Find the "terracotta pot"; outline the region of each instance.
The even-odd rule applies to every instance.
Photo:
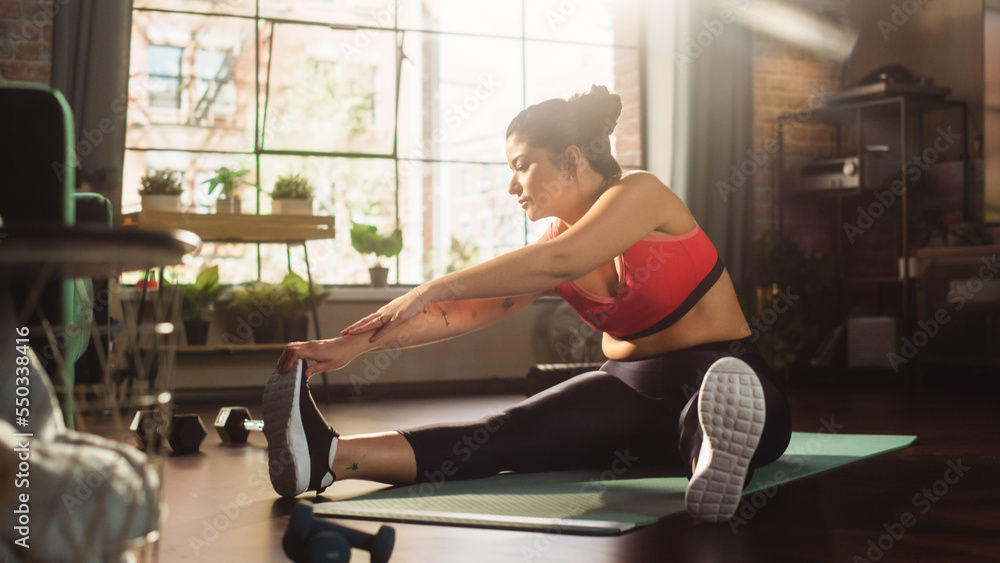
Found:
[[[290,342],[300,341],[304,341],[308,339],[309,316],[305,315],[297,315],[285,319],[285,339]]]
[[[155,195],[141,195],[142,209],[145,211],[155,211],[180,212],[180,195],[168,195],[159,194]]]
[[[210,321],[198,319],[194,320],[188,320],[184,321],[184,326],[188,345],[204,345],[207,343]]]
[[[273,343],[279,343],[285,341],[284,336],[284,328],[280,322],[272,318],[268,318],[260,325],[252,328],[254,342],[258,344]]]
[[[381,288],[387,286],[388,272],[388,268],[376,266],[369,269],[372,287]]]
[[[312,204],[312,200],[304,199],[298,199],[285,198],[281,199],[274,199],[272,202],[272,215],[288,215],[311,216],[313,211]]]
[[[236,198],[232,199],[219,199],[216,203],[216,214],[241,214],[241,200]]]

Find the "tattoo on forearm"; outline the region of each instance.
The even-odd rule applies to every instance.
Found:
[[[451,326],[447,316],[447,311],[443,307],[440,309],[440,313],[445,323],[445,326],[447,327]]]
[[[357,471],[359,467],[360,466],[356,463],[355,463],[348,467],[349,470],[353,471]]]
[[[504,301],[501,306],[502,306],[503,311],[507,311],[515,305],[515,301],[511,298],[509,297],[504,300]]]

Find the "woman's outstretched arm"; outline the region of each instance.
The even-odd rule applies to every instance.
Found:
[[[530,294],[553,288],[562,283],[574,280],[606,263],[652,231],[662,227],[681,212],[689,216],[678,197],[650,173],[633,173],[605,191],[582,218],[555,239],[542,241],[510,252],[469,268],[434,279],[393,301],[346,329],[344,334],[357,334],[375,331],[374,341],[389,336],[397,329],[398,322],[411,318],[432,303],[453,300],[491,298],[506,295]]]
[[[414,347],[453,338],[476,330],[511,315],[546,293],[541,292],[536,294],[492,299],[449,301],[431,304],[421,313],[399,324],[390,336],[377,342],[371,342],[372,333],[363,333],[343,335],[334,339],[289,343],[277,361],[276,368],[281,372],[288,371],[299,358],[316,362],[306,369],[305,376],[308,377],[316,373],[340,369],[362,353],[379,350]]]

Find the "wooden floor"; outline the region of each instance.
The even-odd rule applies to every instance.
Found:
[[[788,484],[742,521],[719,525],[696,524],[686,515],[674,515],[657,524],[615,537],[586,537],[428,525],[392,524],[398,534],[392,563],[499,562],[610,562],[679,561],[708,562],[809,561],[1000,561],[1000,396],[993,391],[970,390],[946,393],[938,385],[915,392],[884,390],[845,392],[842,384],[791,389],[795,430],[815,432],[826,424],[836,424],[842,433],[917,434],[917,442],[909,448]],[[280,543],[294,501],[280,499],[271,489],[267,477],[265,440],[256,433],[244,447],[222,446],[212,429],[199,454],[167,458],[164,469],[166,513],[158,546],[159,561],[286,561]],[[343,434],[389,430],[427,423],[476,417],[518,401],[518,395],[329,403],[321,405],[329,421]],[[337,499],[382,487],[378,484],[354,481],[334,484],[324,497]],[[180,411],[196,412],[210,425],[221,403],[180,405]],[[336,520],[343,524],[374,533],[382,524],[370,521]],[[353,550],[352,561],[369,562],[367,552]],[[251,411],[259,417],[259,404],[249,404]]]

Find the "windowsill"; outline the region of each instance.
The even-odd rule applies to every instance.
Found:
[[[392,285],[382,288],[376,288],[364,286],[334,285],[319,284],[322,289],[332,292],[324,302],[387,302],[403,295],[415,287],[414,285]],[[141,288],[127,286],[121,288],[122,296],[126,298],[137,298],[141,293]],[[225,301],[231,299],[231,289],[227,289],[218,300]],[[560,300],[558,296],[545,296],[540,300]],[[149,294],[154,294],[157,288],[151,288]]]
[[[326,302],[335,301],[353,302],[374,301],[388,301],[405,294],[416,286],[410,285],[393,285],[383,288],[376,288],[361,286],[340,286],[330,285],[323,288],[332,291],[331,295],[327,298]],[[561,301],[563,298],[556,296],[544,296],[539,299],[541,301]]]
[[[325,289],[333,291],[326,301],[345,301],[349,302],[368,301],[388,301],[401,296],[411,290],[414,286],[393,285],[382,288],[378,288],[358,286],[324,286]]]

